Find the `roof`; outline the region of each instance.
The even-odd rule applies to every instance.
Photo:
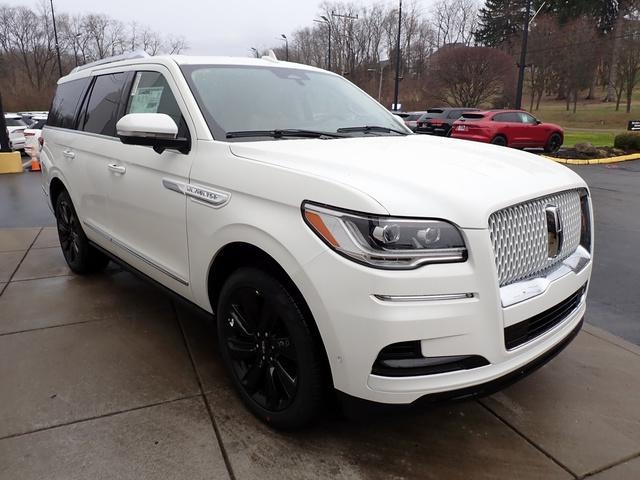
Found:
[[[302,70],[322,72],[334,75],[333,73],[307,65],[277,60],[274,56],[263,56],[262,58],[242,57],[214,56],[168,55],[150,56],[140,52],[133,52],[128,54],[108,58],[74,68],[67,76],[61,78],[58,83],[62,83],[75,79],[86,77],[98,70],[123,66],[154,63],[167,65],[171,63],[179,65],[223,65],[291,68]]]

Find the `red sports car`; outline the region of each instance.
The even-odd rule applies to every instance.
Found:
[[[543,123],[527,112],[516,110],[493,110],[466,113],[452,125],[451,137],[518,148],[543,148],[546,153],[553,153],[559,150],[564,140],[564,131],[560,126],[549,123]]]

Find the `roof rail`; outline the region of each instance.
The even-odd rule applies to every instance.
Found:
[[[92,62],[79,66],[75,67],[70,73],[74,73],[90,68],[119,61],[126,60],[144,58],[150,57],[151,56],[141,49],[137,51],[129,52],[119,55],[109,57]]]

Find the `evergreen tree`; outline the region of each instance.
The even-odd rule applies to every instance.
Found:
[[[512,39],[513,37],[521,32],[524,19],[524,10],[527,0],[485,0],[485,4],[479,11],[479,26],[475,34],[476,42],[482,45],[494,47],[503,45]]]

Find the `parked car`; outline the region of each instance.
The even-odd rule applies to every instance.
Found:
[[[528,112],[516,110],[492,110],[494,111],[475,112],[464,114],[459,120],[454,123],[452,137],[517,148],[543,148],[546,153],[554,153],[558,151],[564,142],[564,132],[562,127],[554,124],[541,122]]]
[[[415,131],[417,126],[418,119],[423,116],[425,112],[423,111],[417,111],[415,112],[409,112],[403,117],[405,124],[410,130]]]
[[[454,122],[460,118],[462,114],[466,112],[476,111],[479,109],[469,108],[452,108],[447,107],[443,108],[435,108],[429,109],[418,119],[416,128],[414,131],[421,134],[429,134],[443,136],[449,136]]]
[[[18,114],[23,120],[27,126],[31,126],[32,123],[34,123],[34,118],[37,117],[45,117],[49,114],[48,113],[47,111],[27,111],[23,112],[17,112],[17,116]]]
[[[42,129],[46,123],[48,116],[40,114],[36,114],[32,117],[32,121],[28,129],[24,129],[25,143],[25,152],[32,157],[38,157],[40,151],[42,139]]]
[[[7,113],[5,116],[5,121],[11,149],[15,151],[20,150],[24,150],[26,142],[24,134],[24,131],[27,127],[25,123],[19,115],[12,113]]]
[[[492,390],[532,371],[563,349],[581,328],[592,265],[591,197],[584,181],[570,169],[528,153],[463,142],[451,142],[410,132],[385,108],[341,76],[309,66],[277,61],[273,55],[262,59],[142,55],[138,53],[82,66],[59,80],[41,151],[43,190],[55,214],[62,251],[69,267],[78,274],[99,271],[112,259],[208,312],[216,322],[219,354],[241,399],[258,418],[278,428],[300,427],[316,418],[335,388],[343,400],[354,397],[380,403],[409,404],[421,398],[464,398]]]

